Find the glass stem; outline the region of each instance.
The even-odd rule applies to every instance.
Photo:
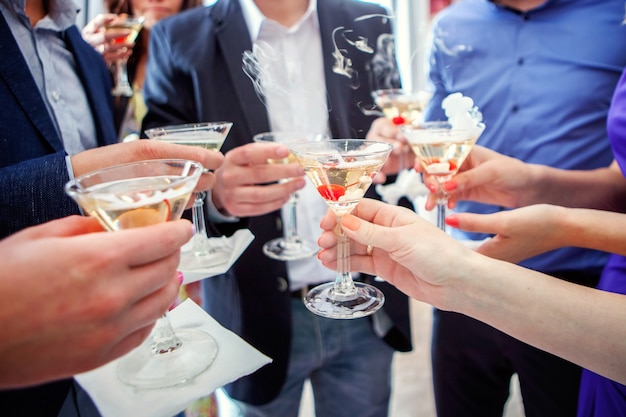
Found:
[[[341,226],[341,216],[337,216],[337,224],[335,232],[336,232],[338,241],[337,246],[337,274],[334,287],[334,293],[340,295],[350,295],[355,293],[356,289],[350,271],[351,267],[350,262],[350,242],[348,237],[344,233]]]
[[[284,232],[285,240],[289,243],[296,243],[300,240],[297,234],[297,213],[296,211],[297,207],[298,197],[297,193],[292,193],[289,199],[288,206],[287,215]]]
[[[207,234],[203,208],[204,204],[204,200],[206,196],[206,192],[199,192],[196,196],[192,209],[193,223],[196,230],[193,245],[193,253],[197,256],[209,256],[212,252]]]
[[[446,226],[445,222],[446,212],[447,203],[449,198],[449,194],[443,189],[443,183],[444,182],[440,183],[438,188],[436,198],[437,196],[437,225],[441,230],[446,231]]]
[[[127,68],[127,60],[118,60],[116,67],[116,76],[117,88],[126,88],[126,87],[130,88],[130,85],[128,77]]]
[[[177,337],[166,312],[156,323],[151,334],[152,343],[151,347],[153,354],[162,354],[173,351],[182,346],[182,341]]]

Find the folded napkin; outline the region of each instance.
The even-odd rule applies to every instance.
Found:
[[[210,394],[216,389],[241,377],[252,373],[261,367],[271,362],[270,358],[261,353],[233,333],[222,326],[189,298],[168,313],[174,328],[198,328],[212,335],[218,343],[219,351],[215,360],[205,371],[191,381],[181,385],[162,389],[140,390],[126,385],[119,380],[116,373],[118,359],[96,369],[74,377],[88,393],[98,408],[103,417],[138,416],[147,417],[171,417],[187,408],[194,401]]]
[[[231,237],[221,237],[209,238],[209,243],[215,247],[227,248],[229,250],[223,251],[218,251],[211,259],[213,266],[200,268],[196,267],[189,259],[186,252],[189,248],[183,246],[181,261],[178,268],[183,274],[183,284],[188,284],[203,279],[224,273],[229,270],[234,263],[254,239],[254,236],[249,229],[240,229],[234,233]]]
[[[426,196],[429,192],[428,188],[424,185],[420,174],[413,169],[404,169],[398,174],[395,182],[387,185],[378,184],[375,188],[376,192],[382,197],[383,201],[387,202],[393,205],[397,205],[400,198],[404,196],[410,201],[412,201],[420,196]]]

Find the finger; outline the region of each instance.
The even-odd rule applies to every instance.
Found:
[[[180,247],[190,240],[193,234],[193,229],[189,221],[184,219],[175,221],[138,228],[118,231],[113,233],[111,238],[107,238],[105,243],[101,243],[102,247],[101,250],[114,250],[117,252],[122,252],[123,256],[128,260],[130,266],[137,266],[149,263],[170,255],[179,252]]]
[[[283,159],[288,157],[290,153],[289,149],[286,145],[261,143],[251,143],[233,149],[227,153],[232,163],[239,165],[244,165],[267,164],[268,159]]]
[[[35,239],[49,237],[62,237],[78,235],[97,232],[101,232],[104,230],[96,218],[74,215],[59,219],[50,221],[40,225],[28,228],[13,236],[13,238],[21,240],[30,239]]]
[[[496,214],[486,215],[467,213],[456,213],[446,217],[446,224],[461,230],[469,232],[492,234],[497,233],[498,225]]]

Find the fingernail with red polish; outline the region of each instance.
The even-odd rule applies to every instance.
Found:
[[[446,217],[445,221],[446,225],[453,227],[458,228],[459,225],[459,221],[457,216],[453,215]]]
[[[177,271],[177,276],[179,283],[179,285],[182,285],[184,278],[183,273],[181,271]]]

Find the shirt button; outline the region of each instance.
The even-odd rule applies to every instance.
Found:
[[[519,108],[519,106],[518,105],[514,105],[511,109],[511,112],[514,113],[518,112]]]
[[[521,66],[522,65],[524,64],[524,58],[520,57],[519,59],[518,57],[517,64]]]
[[[53,91],[51,94],[54,101],[59,101],[60,97],[60,95],[57,91]]]

